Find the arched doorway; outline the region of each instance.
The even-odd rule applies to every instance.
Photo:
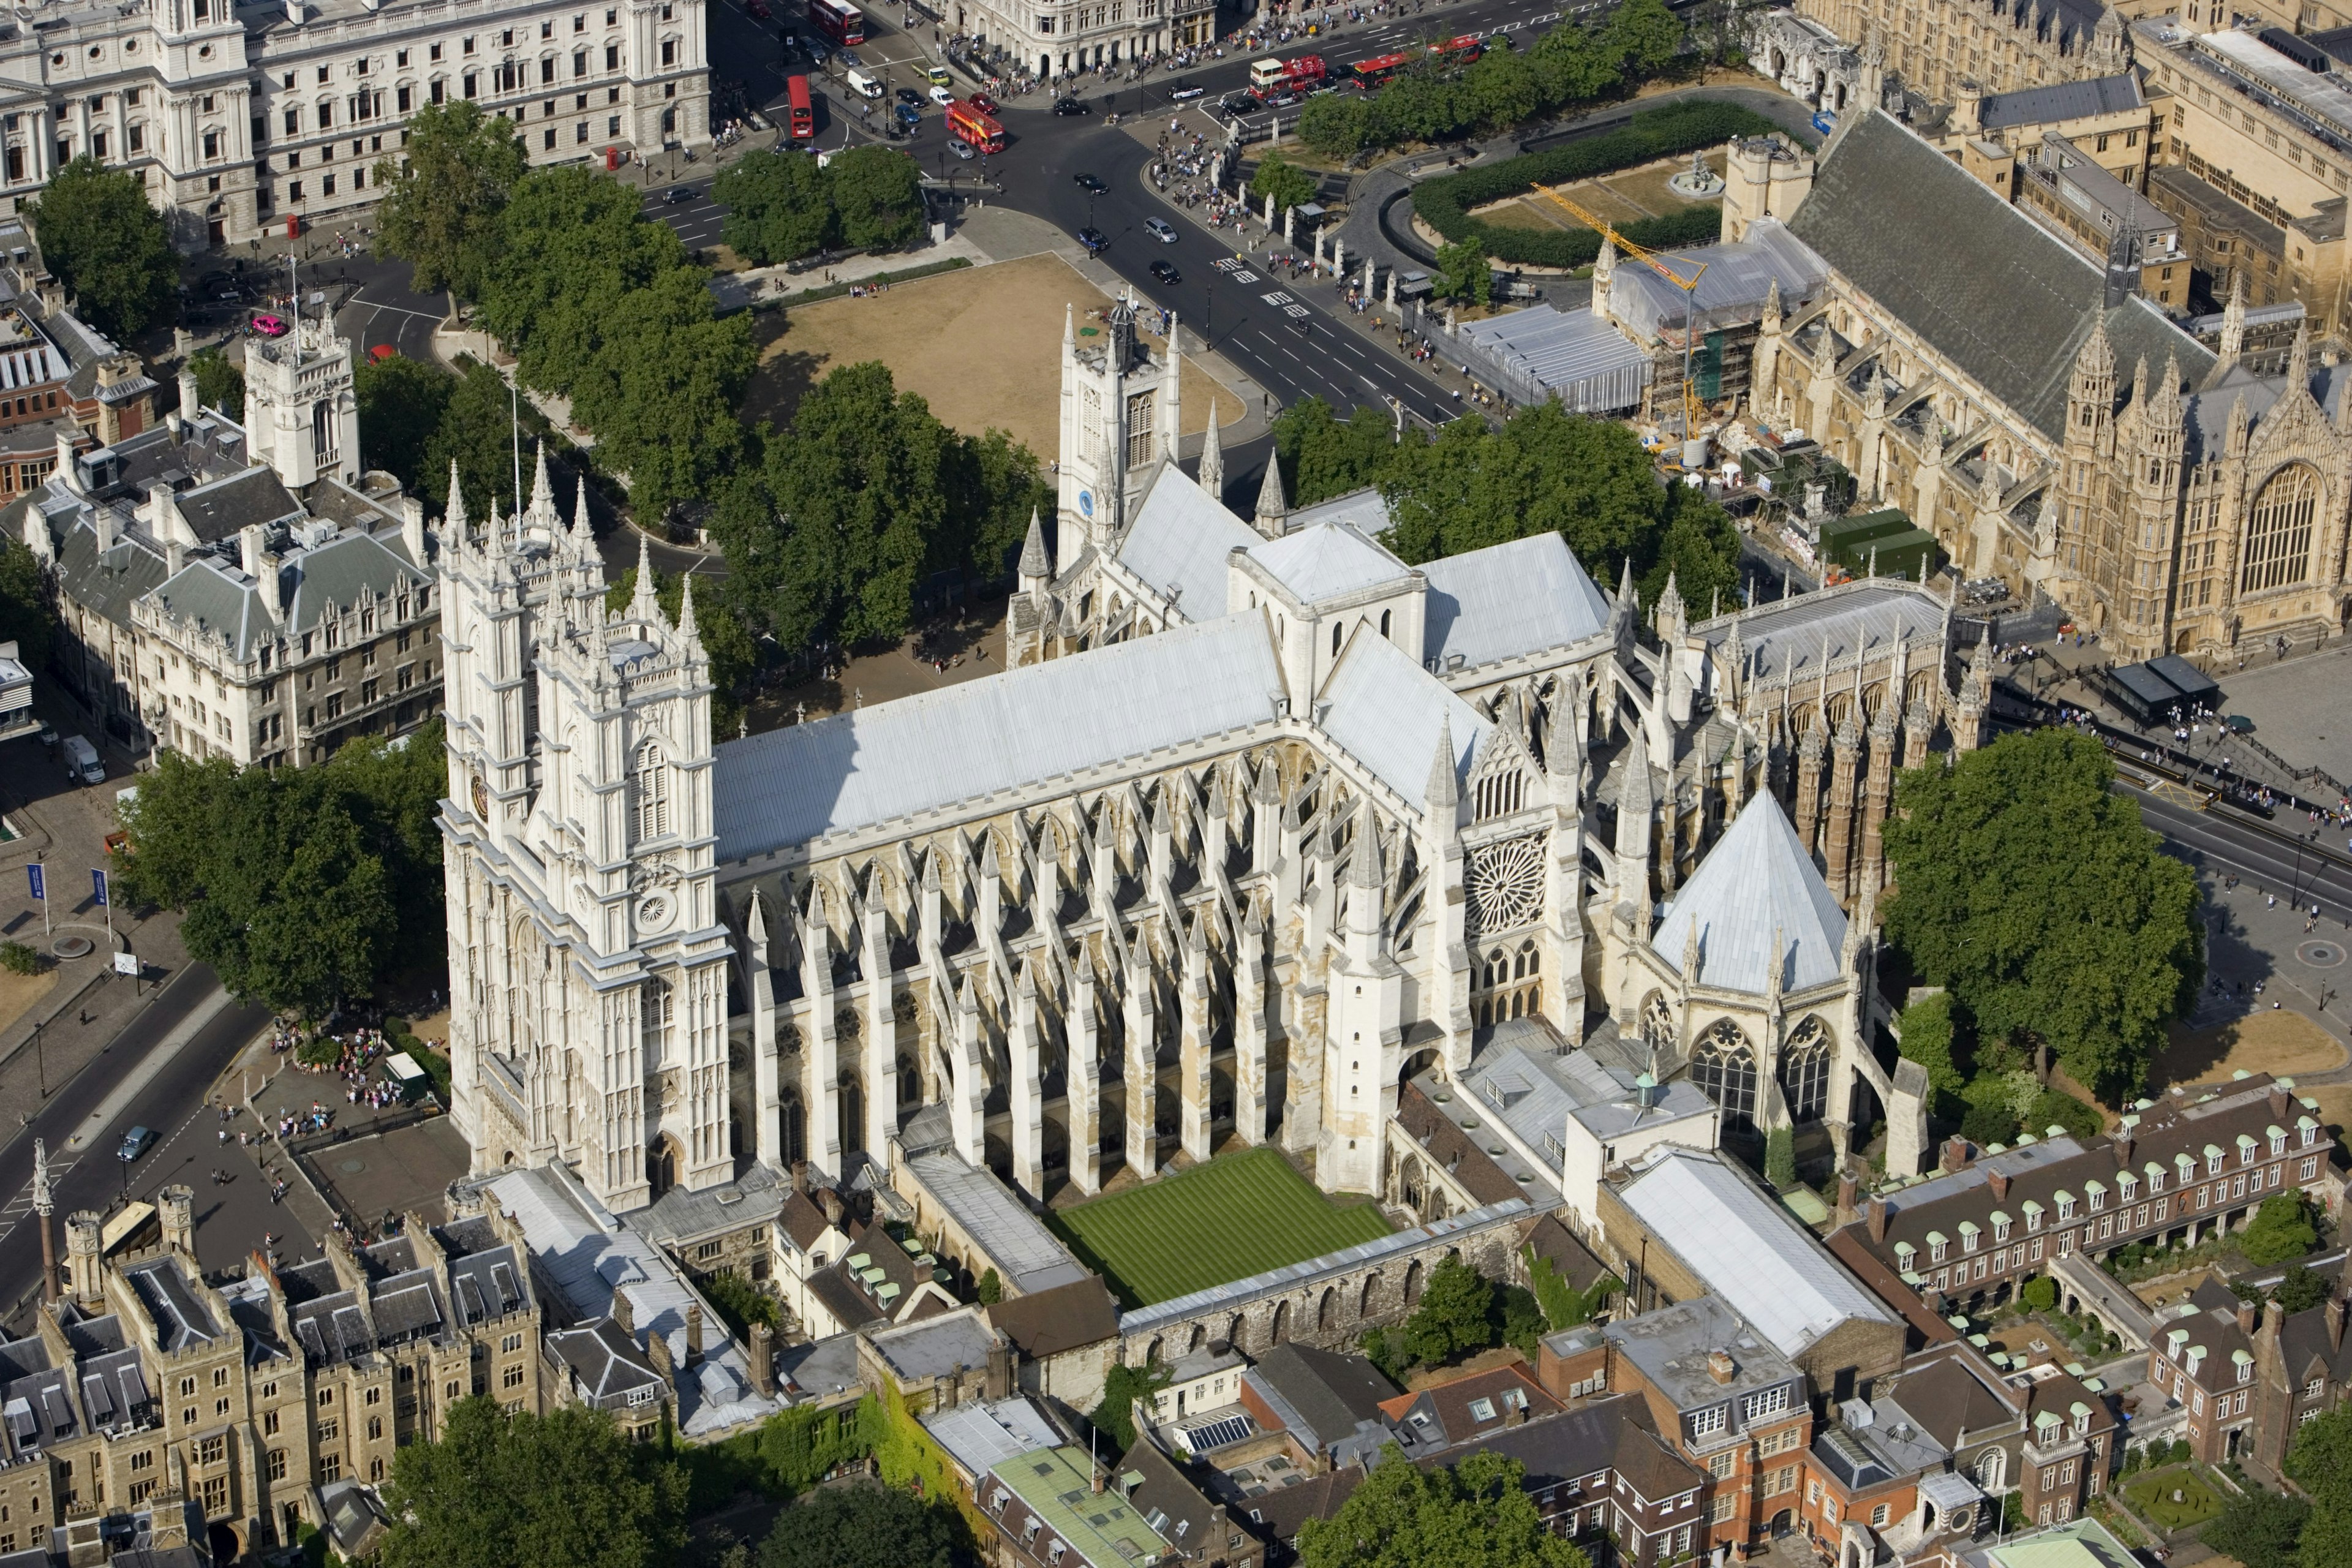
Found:
[[[646,1172],[652,1197],[658,1198],[676,1185],[678,1181],[682,1152],[674,1135],[665,1133],[648,1150],[646,1155]]]
[[[236,1560],[243,1552],[243,1542],[236,1527],[225,1521],[210,1523],[206,1531],[206,1538],[213,1562],[219,1564],[227,1564]]]
[[[1283,1344],[1289,1334],[1289,1302],[1285,1300],[1278,1303],[1270,1321],[1267,1342],[1268,1348]]]

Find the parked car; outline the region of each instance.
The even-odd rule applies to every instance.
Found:
[[[1181,282],[1181,273],[1174,266],[1164,260],[1153,260],[1148,269],[1151,277],[1161,285],[1172,286]]]
[[[372,347],[368,352],[368,357],[373,363],[381,363],[392,359],[401,357],[397,349],[389,343],[380,343]]]
[[[1076,235],[1080,242],[1089,252],[1097,252],[1108,247],[1108,238],[1097,228],[1088,226],[1081,228]]]
[[[2239,714],[2230,714],[2223,717],[2222,722],[2231,734],[2251,735],[2256,731],[2256,724],[2252,718]]]
[[[862,60],[854,48],[844,48],[838,51],[838,58],[845,68],[855,68],[862,66]]]
[[[156,1132],[142,1125],[134,1125],[125,1135],[118,1149],[118,1159],[126,1163],[137,1161],[156,1141]]]
[[[266,337],[275,338],[285,334],[289,329],[287,323],[280,318],[268,314],[261,314],[252,318],[251,325],[254,331]]]
[[[994,116],[1000,112],[998,104],[993,99],[983,93],[974,92],[969,96],[967,100],[971,107],[984,114]]]
[[[1098,177],[1089,173],[1081,173],[1074,175],[1074,184],[1079,188],[1090,194],[1101,194],[1108,188]]]
[[[1178,238],[1177,233],[1166,220],[1155,216],[1146,219],[1143,227],[1156,239],[1164,244],[1174,244]]]

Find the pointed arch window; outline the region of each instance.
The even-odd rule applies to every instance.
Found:
[[[672,1015],[672,994],[669,984],[659,977],[649,977],[644,984],[641,998],[641,1026],[642,1067],[647,1073],[657,1069],[663,1065],[664,1047]]]
[[[1780,1068],[1780,1080],[1790,1116],[1798,1122],[1819,1121],[1826,1108],[1830,1050],[1825,1030],[1818,1018],[1808,1018],[1799,1025],[1783,1049]]]
[[[2241,591],[2252,594],[2303,582],[2307,578],[2320,488],[2318,473],[2307,464],[2294,463],[2280,470],[2263,484],[2254,501],[2248,524],[2242,572]]]
[[[633,773],[633,799],[636,841],[643,842],[661,838],[669,833],[669,770],[658,745],[649,740],[639,746]]]
[[[1752,1128],[1758,1078],[1755,1053],[1738,1026],[1727,1019],[1716,1022],[1700,1037],[1691,1060],[1691,1079],[1722,1109],[1727,1127]]]

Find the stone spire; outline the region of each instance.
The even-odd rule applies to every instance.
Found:
[[[543,438],[538,444],[530,510],[532,516],[553,519],[556,515]]]
[[[703,651],[695,613],[691,572],[683,578],[681,584],[681,607],[677,626],[691,657],[700,657]]]
[[[2231,293],[2222,313],[2219,352],[2222,366],[2234,365],[2242,354],[2246,313],[2244,272],[2237,268],[2233,273]]]
[[[1075,353],[1076,340],[1075,323],[1075,308],[1073,303],[1066,303],[1066,318],[1062,346],[1066,358]]]
[[[1279,538],[1286,531],[1288,506],[1285,495],[1277,455],[1269,451],[1254,521],[1256,530],[1266,538]]]
[[[1763,322],[1768,331],[1777,331],[1780,329],[1783,320],[1783,305],[1777,276],[1773,276],[1768,286],[1768,294],[1764,309]]]
[[[466,539],[468,521],[457,459],[451,459],[446,504],[445,510],[445,530],[455,542],[463,542]]]
[[[2307,315],[2299,324],[2291,348],[2286,374],[2288,385],[2308,396],[2310,384],[2309,353],[2310,342],[2309,321]]]
[[[1217,401],[1213,395],[1198,467],[1198,484],[1213,500],[1222,502],[1224,477],[1223,458],[1217,416]]]
[[[1645,878],[1650,853],[1654,801],[1647,745],[1647,726],[1635,724],[1626,751],[1618,793],[1618,810],[1614,847],[1621,882],[1632,878]]]
[[[1020,560],[1018,570],[1024,591],[1041,592],[1051,577],[1053,569],[1050,555],[1043,536],[1041,517],[1034,507]]]
[[[1424,795],[1434,826],[1450,826],[1459,796],[1454,743],[1452,737],[1450,714],[1442,714],[1441,732],[1432,763]]]
[[[629,611],[630,616],[644,622],[658,621],[660,617],[656,592],[654,573],[649,562],[649,543],[646,536],[640,531],[640,554]]]
[[[1622,643],[1625,641],[1630,636],[1637,599],[1628,555],[1623,562],[1619,590],[1612,606],[1609,624],[1613,637]]]
[[[583,474],[577,481],[574,510],[571,528],[578,539],[584,542],[592,537],[593,528],[586,500],[586,487]]]
[[[1381,929],[1382,879],[1378,828],[1370,795],[1360,796],[1352,853],[1347,876],[1349,893],[1348,929],[1352,934],[1375,935]]]

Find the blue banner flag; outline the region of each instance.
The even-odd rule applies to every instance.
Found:
[[[30,883],[30,895],[37,901],[46,901],[45,868],[41,863],[29,863],[26,868]]]
[[[108,874],[105,870],[93,868],[92,873],[95,903],[100,906],[106,906],[109,902]]]

